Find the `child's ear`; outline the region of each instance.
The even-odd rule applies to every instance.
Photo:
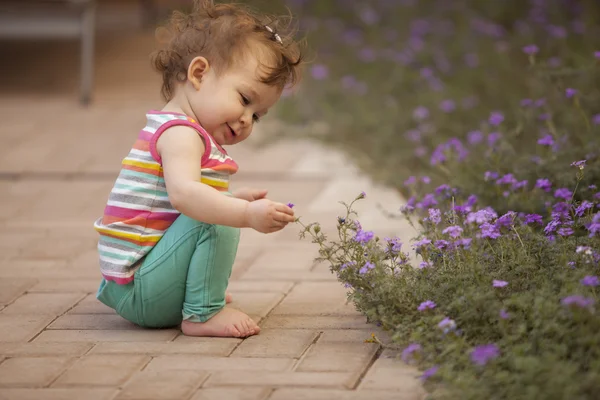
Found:
[[[199,90],[201,82],[203,78],[209,70],[210,66],[207,59],[201,56],[197,56],[190,63],[188,68],[187,79],[193,86],[197,90]]]

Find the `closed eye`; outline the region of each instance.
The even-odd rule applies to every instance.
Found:
[[[242,103],[246,106],[250,104],[250,99],[242,94],[240,94],[242,101]]]

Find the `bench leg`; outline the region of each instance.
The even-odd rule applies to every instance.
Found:
[[[82,12],[81,25],[81,52],[80,56],[81,60],[81,72],[80,101],[82,105],[87,106],[91,101],[91,96],[93,87],[94,75],[94,63],[95,41],[95,18],[96,6],[95,1],[91,1],[84,9]]]

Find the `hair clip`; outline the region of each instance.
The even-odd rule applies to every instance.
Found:
[[[276,33],[274,32],[272,28],[267,25],[265,25],[265,27],[269,32],[273,34],[274,39],[281,44],[283,44],[282,41],[281,37]]]

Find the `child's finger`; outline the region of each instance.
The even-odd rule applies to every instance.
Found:
[[[277,211],[291,215],[294,215],[294,211],[288,206],[281,203],[276,203],[276,209]]]
[[[276,212],[274,216],[274,220],[278,222],[285,223],[290,223],[295,221],[295,216],[280,212]]]

